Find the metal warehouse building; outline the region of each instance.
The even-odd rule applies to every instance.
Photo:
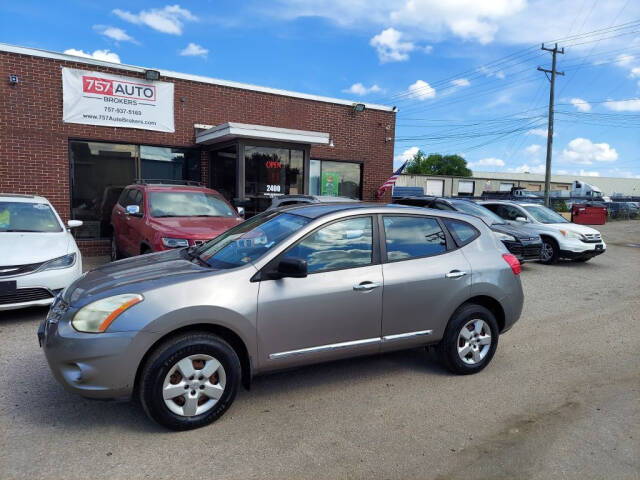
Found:
[[[392,170],[396,108],[306,94],[162,70],[153,70],[29,48],[0,44],[1,95],[0,116],[0,192],[43,195],[51,201],[64,219],[82,219],[85,225],[76,231],[79,245],[86,254],[107,254],[109,246],[110,212],[122,187],[138,179],[194,180],[216,189],[236,204],[242,203],[250,214],[265,210],[272,195],[302,193],[337,195],[373,201],[377,188],[387,180]]]
[[[474,172],[472,177],[434,176],[418,175],[401,175],[396,184],[397,186],[422,187],[424,192],[429,195],[462,196],[480,196],[483,191],[508,191],[513,187],[523,187],[531,191],[544,191],[544,174],[490,172]],[[576,180],[599,187],[604,195],[621,194],[625,196],[640,196],[640,178],[625,178],[561,175],[551,175],[551,190],[570,190],[572,182]]]

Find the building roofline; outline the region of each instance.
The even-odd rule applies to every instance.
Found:
[[[292,91],[215,78],[192,74],[176,72],[170,70],[150,68],[132,65],[111,62],[61,53],[36,48],[19,46],[4,43],[0,43],[0,51],[5,52],[51,59],[105,67],[139,73],[143,73],[149,69],[159,70],[161,77],[172,78],[252,91],[328,103],[351,106],[361,103],[368,109],[397,113],[397,107],[323,96]]]

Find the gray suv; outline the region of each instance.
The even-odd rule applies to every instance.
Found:
[[[217,419],[229,408],[241,383],[248,388],[253,375],[319,362],[431,345],[436,345],[446,367],[458,374],[478,373],[492,360],[500,334],[508,330],[520,316],[523,300],[519,264],[481,219],[453,212],[428,211],[421,208],[355,203],[295,206],[259,214],[203,245],[131,258],[105,265],[84,275],[58,296],[37,334],[53,374],[66,389],[89,398],[119,398],[137,396],[148,416],[169,428],[181,430],[203,426]]]

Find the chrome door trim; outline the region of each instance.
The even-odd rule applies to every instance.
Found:
[[[419,336],[427,336],[432,334],[432,330],[424,330],[422,331],[417,331],[398,334],[388,335],[381,338],[383,342],[396,340]]]
[[[273,353],[269,355],[269,359],[276,359],[289,357],[293,356],[326,351],[330,351],[348,347],[372,344],[381,342],[380,336],[375,338],[371,338],[324,345],[311,347],[283,352]]]
[[[432,330],[424,330],[420,331],[416,331],[390,335],[382,337],[371,338],[324,345],[304,348],[295,350],[281,352],[269,354],[269,359],[277,359],[300,355],[334,350],[356,346],[385,342],[420,336],[428,336],[432,334]]]

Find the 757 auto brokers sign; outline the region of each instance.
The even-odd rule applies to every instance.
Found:
[[[167,132],[174,132],[174,84],[165,82],[149,82],[135,78],[124,77],[102,73],[62,68],[63,88],[63,122],[104,126],[134,128]]]

